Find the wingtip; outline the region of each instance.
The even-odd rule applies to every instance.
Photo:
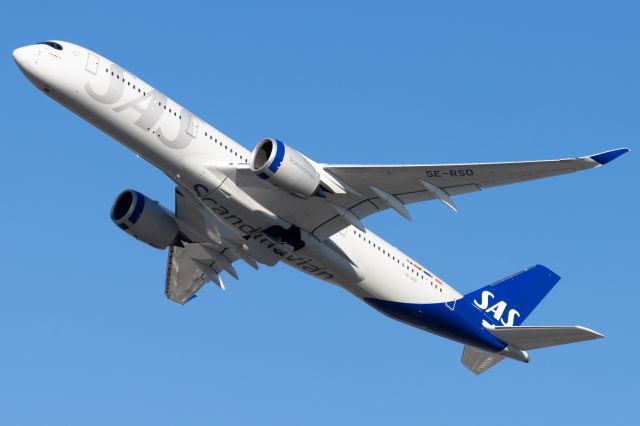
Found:
[[[575,326],[578,328],[582,330],[591,335],[591,339],[595,339],[606,338],[607,336],[601,333],[583,326]]]
[[[628,148],[620,148],[608,151],[597,154],[590,156],[591,159],[595,161],[601,165],[604,165],[614,160],[624,154],[631,150]]]

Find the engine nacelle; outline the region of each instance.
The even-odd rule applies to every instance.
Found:
[[[179,234],[178,225],[173,214],[157,202],[134,190],[124,190],[116,199],[111,210],[111,218],[116,225],[130,235],[141,241],[159,249],[164,249],[176,241]]]
[[[283,190],[297,196],[308,197],[315,193],[319,185],[321,177],[319,171],[304,156],[294,149],[275,139],[265,138],[255,148],[252,153],[250,165],[252,171],[256,173],[258,177]]]

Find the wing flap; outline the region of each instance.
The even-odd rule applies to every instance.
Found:
[[[237,269],[231,264],[240,258],[256,269],[258,264],[249,254],[244,251],[240,242],[234,242],[221,233],[224,229],[215,222],[215,216],[208,214],[187,192],[176,188],[175,209],[180,228],[182,244],[170,247],[167,260],[167,266],[165,286],[165,295],[171,300],[180,304],[184,304],[193,298],[206,282],[211,281],[224,290],[225,286],[220,276],[223,271],[238,279]]]
[[[167,264],[167,272],[165,286],[165,295],[171,300],[179,304],[183,304],[191,300],[200,289],[207,281],[206,274],[200,269],[196,263],[192,261],[192,257],[196,255],[195,249],[197,245],[193,244],[189,244],[184,247],[172,246],[169,250]]]
[[[191,300],[207,281],[211,281],[225,291],[225,286],[220,276],[223,271],[238,279],[237,273],[231,263],[237,259],[230,248],[224,247],[214,248],[212,244],[185,243],[184,247],[172,246],[169,251],[165,291],[166,296],[175,303],[183,304]]]

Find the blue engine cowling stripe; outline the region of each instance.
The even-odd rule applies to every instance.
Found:
[[[269,165],[268,169],[273,173],[275,174],[281,165],[282,161],[283,161],[285,152],[285,148],[284,144],[280,141],[275,139],[276,143],[276,153],[273,162]]]
[[[136,191],[132,191],[135,193],[136,199],[136,204],[134,209],[129,219],[130,224],[135,224],[139,219],[142,212],[144,208],[145,201],[145,197],[140,193]]]

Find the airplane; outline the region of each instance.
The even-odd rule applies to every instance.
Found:
[[[65,41],[48,41],[17,48],[12,55],[21,72],[41,91],[160,169],[176,186],[173,212],[139,192],[128,188],[118,195],[111,210],[111,219],[124,232],[157,249],[168,249],[165,295],[181,305],[193,299],[204,283],[211,282],[224,290],[223,273],[239,279],[234,263],[242,261],[255,268],[283,263],[313,277],[338,286],[393,319],[463,344],[462,365],[479,375],[506,358],[529,363],[529,350],[600,338],[605,336],[582,326],[523,326],[525,319],[561,278],[543,265],[533,266],[463,296],[443,279],[366,228],[361,221],[368,216],[391,208],[406,219],[412,219],[406,205],[435,199],[457,212],[453,197],[494,187],[575,172],[603,166],[630,150],[622,148],[588,156],[555,160],[468,164],[375,165],[318,163],[275,138],[264,138],[251,152],[129,71],[93,51]]]

